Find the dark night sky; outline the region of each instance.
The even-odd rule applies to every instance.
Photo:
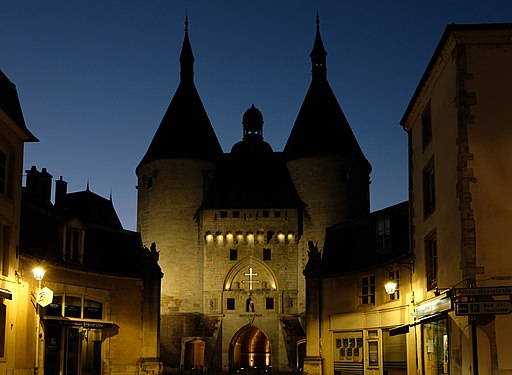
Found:
[[[225,152],[242,137],[241,116],[253,102],[264,115],[264,136],[277,152],[283,149],[311,79],[309,54],[314,41],[316,13],[320,14],[322,39],[328,54],[328,79],[367,158],[373,166],[371,191],[372,211],[407,199],[407,138],[399,122],[446,25],[450,23],[512,22],[512,2],[508,0],[355,1],[325,0],[234,1],[112,0],[96,1],[86,0],[2,1],[0,5],[0,68],[17,86],[27,126],[41,141],[26,145],[24,167],[46,167],[56,180],[61,176],[68,182],[69,191],[84,190],[88,180],[91,190],[107,198],[112,191],[113,202],[126,229],[136,228],[136,167],[149,145],[179,81],[179,55],[184,34],[184,17],[189,16],[189,34],[195,58],[195,84]]]

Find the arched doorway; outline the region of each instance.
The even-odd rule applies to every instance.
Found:
[[[194,369],[197,372],[199,372],[204,363],[205,342],[198,339],[194,339],[189,341],[185,344],[184,367],[185,372],[186,371]]]
[[[257,368],[265,368],[271,366],[271,353],[270,342],[265,334],[258,328],[250,324],[243,327],[234,335],[230,345],[230,370],[234,371],[242,369]]]

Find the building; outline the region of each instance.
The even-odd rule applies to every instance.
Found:
[[[27,349],[23,328],[25,324],[20,317],[24,313],[19,307],[23,294],[18,281],[18,265],[17,250],[19,246],[19,231],[22,189],[22,179],[24,143],[37,141],[36,137],[29,131],[25,123],[16,87],[0,70],[0,373],[11,373],[15,370],[20,373],[24,371],[31,372],[34,366],[33,352]]]
[[[229,152],[223,152],[195,87],[193,76],[194,59],[188,34],[188,20],[180,57],[181,77],[179,85],[147,151],[136,170],[138,178],[138,228],[145,243],[155,242],[160,252],[160,264],[163,270],[161,309],[161,355],[166,370],[191,370],[233,371],[250,367],[271,367],[280,371],[292,371],[302,367],[304,348],[305,281],[302,273],[307,260],[308,240],[323,246],[325,228],[351,218],[365,217],[369,211],[369,175],[371,167],[362,152],[327,80],[326,57],[317,19],[316,36],[311,54],[312,80],[283,151],[277,152],[263,139],[263,115],[253,104],[242,117],[243,137]]]
[[[370,213],[365,217],[349,220],[327,228],[323,251],[311,243],[309,258],[305,271],[307,298],[306,325],[307,329],[306,358],[304,365],[304,373],[309,375],[326,374],[415,374],[414,342],[404,335],[394,335],[392,331],[409,323],[409,316],[413,311],[412,275],[414,270],[409,243],[409,206],[407,201],[387,208]]]
[[[51,200],[52,176],[44,168],[40,171],[33,167],[28,171],[22,201],[18,275],[17,281],[20,292],[18,333],[24,342],[25,350],[18,353],[29,352],[32,359],[31,367],[46,374],[158,374],[163,369],[159,357],[159,304],[162,273],[158,265],[158,252],[153,245],[150,249],[143,247],[140,234],[123,229],[111,200],[103,198],[89,190],[67,193],[67,184],[61,177],[56,183],[54,204]],[[32,269],[44,269],[44,273],[32,276]]]
[[[512,94],[510,88],[512,84],[512,24],[451,25],[446,29],[406,110],[401,122],[409,137],[411,228],[412,245],[416,262],[413,285],[416,300],[414,326],[410,333],[417,338],[418,365],[423,374],[503,374],[512,372],[511,340],[512,328],[511,304],[512,284],[512,255],[508,249],[512,236],[509,226],[512,220],[512,203],[508,197],[512,177],[508,168],[512,161],[510,146],[512,142]]]

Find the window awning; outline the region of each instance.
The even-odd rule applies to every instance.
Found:
[[[11,300],[12,300],[12,292],[6,289],[0,288],[0,298]]]

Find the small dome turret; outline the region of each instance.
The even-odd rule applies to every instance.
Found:
[[[263,123],[263,117],[261,112],[253,105],[244,113],[242,121],[244,132],[243,140],[251,138],[263,139],[262,133]]]

